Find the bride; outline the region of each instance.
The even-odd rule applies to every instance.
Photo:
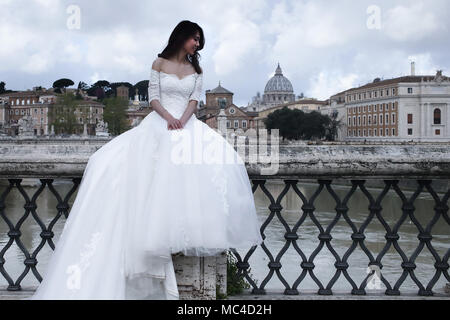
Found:
[[[203,30],[198,24],[183,20],[174,29],[165,48],[151,64],[148,99],[154,111],[147,115],[140,124],[109,141],[89,157],[75,200],[40,285],[31,299],[180,299],[171,254],[181,253],[187,256],[213,256],[229,248],[249,248],[262,242],[252,190],[244,161],[229,143],[217,132],[194,116],[202,92],[203,72],[199,64],[199,52],[204,46]]]

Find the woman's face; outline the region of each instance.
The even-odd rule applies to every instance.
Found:
[[[186,42],[184,48],[190,55],[196,54],[195,53],[200,44],[200,34],[197,30],[197,33],[192,37],[188,40]]]

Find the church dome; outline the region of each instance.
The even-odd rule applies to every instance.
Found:
[[[275,74],[267,83],[265,87],[264,93],[270,93],[274,92],[278,93],[283,92],[289,93],[293,93],[293,87],[291,83],[287,78],[283,76],[279,63],[278,62],[278,66],[276,70]]]

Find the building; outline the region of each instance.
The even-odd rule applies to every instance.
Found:
[[[409,141],[450,141],[450,78],[442,75],[442,71],[438,71],[435,76],[416,76],[413,71],[412,75],[385,80],[376,79],[372,82],[360,87],[350,89],[340,94],[345,99],[344,103],[346,111],[346,140],[355,141],[364,140]]]
[[[347,135],[347,124],[346,126],[347,112],[345,102],[345,91],[339,93],[332,96],[328,99],[327,104],[321,107],[320,112],[324,115],[326,115],[333,119],[334,118],[341,124],[337,128],[337,136],[334,138],[338,141],[342,141],[346,139]]]
[[[219,81],[219,85],[215,88],[211,90],[206,90],[206,104],[201,103],[196,113],[197,118],[203,121],[211,127],[211,128],[218,129],[217,117],[222,107],[224,109],[227,120],[227,128],[241,131],[245,131],[250,128],[255,128],[254,118],[257,116],[257,112],[246,112],[233,103],[233,93],[221,86]]]
[[[256,96],[252,98],[252,102],[245,107],[245,111],[258,112],[280,105],[285,104],[292,102],[296,100],[294,93],[293,87],[289,79],[285,77],[284,78],[279,62],[274,75],[267,83],[265,87],[263,96],[261,97],[259,91]]]
[[[29,126],[35,136],[43,135],[47,135],[51,133],[52,111],[57,101],[58,94],[53,93],[53,90],[31,90],[7,93],[0,95],[0,128],[2,132],[8,135],[15,136],[20,133],[21,121],[26,120]],[[83,133],[83,125],[87,124],[88,134],[95,134],[95,127],[97,123],[103,119],[103,115],[104,105],[98,102],[89,100],[78,100],[74,113],[80,125],[79,133]]]

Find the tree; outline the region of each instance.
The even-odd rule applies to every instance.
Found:
[[[337,120],[338,115],[338,111],[336,110],[334,111],[333,111],[330,117],[330,122],[328,127],[327,128],[326,139],[329,141],[336,141],[336,140],[338,136],[338,131],[340,127],[342,127],[343,124],[341,120]]]
[[[55,92],[60,93],[66,92],[66,88],[71,86],[75,84],[74,83],[72,80],[64,78],[57,80],[53,83],[53,88],[57,89],[55,91]]]
[[[133,89],[134,90],[137,88],[138,90],[138,94],[145,98],[142,99],[144,100],[148,100],[148,94],[149,80],[144,80],[137,82]],[[133,93],[133,98],[134,96],[134,92]]]
[[[98,100],[102,101],[104,99],[113,95],[113,91],[111,89],[110,84],[108,81],[104,80],[99,80],[91,86],[92,87],[88,89],[88,94],[91,96],[96,96]]]
[[[122,98],[118,97],[112,97],[108,98],[105,98],[103,102],[104,102],[105,106],[103,117],[104,121],[108,123],[108,128],[109,132],[113,135],[118,135],[130,129],[131,127],[128,123],[126,112],[128,105],[128,101]]]
[[[73,94],[69,93],[62,94],[64,95],[59,95],[55,104],[51,107],[49,116],[50,122],[50,126],[53,125],[54,126],[55,134],[60,134],[65,133],[70,134],[75,133],[76,129],[79,125],[75,113],[77,106],[77,102],[76,98]]]
[[[331,120],[330,117],[323,115],[316,111],[312,111],[311,113],[306,113],[301,110],[296,109],[292,110],[287,107],[277,110],[270,114],[268,116],[263,122],[268,130],[277,128],[283,139],[294,140],[305,139],[303,140],[321,139],[325,136],[330,125]]]

